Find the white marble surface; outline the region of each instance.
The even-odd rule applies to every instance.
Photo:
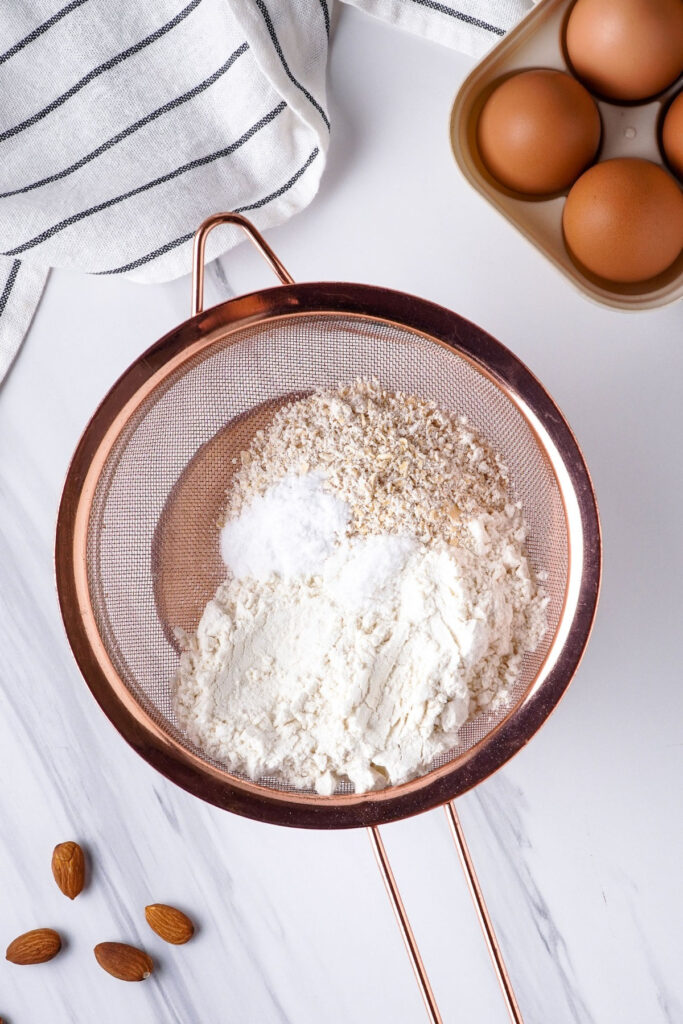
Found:
[[[368,281],[415,292],[454,308],[504,341],[539,375],[567,414],[590,461],[606,535],[604,591],[590,648],[565,701],[533,742],[499,774],[460,801],[460,810],[528,1024],[656,1024],[683,1020],[681,882],[681,564],[683,320],[680,306],[629,316],[590,305],[459,179],[448,150],[448,105],[470,62],[345,10],[337,27],[331,70],[333,132],[330,162],[320,195],[309,210],[268,237],[295,277]],[[151,1024],[421,1022],[423,1009],[364,832],[301,832],[260,825],[204,805],[158,776],[129,749],[100,712],[79,675],[63,635],[53,583],[52,552],[56,508],[69,456],[90,414],[110,383],[141,350],[188,314],[189,281],[154,287],[54,272],[22,353],[0,395],[0,944],[32,926],[57,926],[68,938],[67,950],[49,965],[20,969],[0,960],[0,1014],[10,1024]],[[507,1020],[441,811],[386,827],[384,833],[446,1022]],[[108,977],[95,965],[91,946],[108,938],[144,943],[161,968],[147,983],[127,986]],[[49,872],[53,844],[73,836],[88,848],[94,865],[90,888],[72,904],[58,893]],[[169,901],[188,909],[200,924],[197,939],[182,950],[165,946],[147,930],[142,909],[149,901]],[[243,245],[211,274],[209,300],[265,284],[269,273]]]

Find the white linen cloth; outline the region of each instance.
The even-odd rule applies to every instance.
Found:
[[[206,216],[223,208],[245,212],[261,230],[282,222],[309,203],[317,191],[329,142],[325,79],[333,0],[163,0],[142,4],[128,0],[12,0],[0,9],[0,265],[0,380],[9,367],[30,322],[50,266],[75,268],[88,273],[122,274],[141,282],[163,281],[188,273],[192,233]],[[502,36],[531,5],[529,0],[350,0],[366,12],[432,40],[477,56]],[[207,258],[211,260],[241,239],[236,232],[223,231],[209,240]]]

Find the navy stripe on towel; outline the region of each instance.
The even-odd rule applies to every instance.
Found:
[[[263,0],[255,0],[257,6],[262,14],[272,42],[282,64],[284,70],[291,82],[296,86],[315,108],[320,114],[329,131],[330,126],[330,122],[325,112],[321,106],[304,86],[299,83],[292,73],[289,67],[279,42],[267,8]]]
[[[126,273],[148,263],[174,249],[191,239],[194,235],[194,231],[183,235],[165,244],[159,248],[133,261],[114,269],[97,272],[101,275]],[[303,165],[284,185],[269,195],[251,204],[236,208],[233,212],[245,212],[262,207],[274,199],[278,198],[291,188],[301,177],[319,154],[319,150],[316,146]]]
[[[219,69],[206,79],[188,91],[163,105],[132,124],[68,167],[59,172],[39,180],[29,185],[0,194],[1,199],[28,192],[44,185],[64,178],[82,167],[160,116],[194,98],[212,85],[226,73],[235,62],[248,49],[248,45],[245,41]]]
[[[4,288],[0,296],[0,317],[1,317],[5,309],[18,274],[21,264],[20,260],[15,260],[11,268]]]
[[[286,108],[286,103],[282,101],[256,123],[235,142],[207,156],[195,159],[164,175],[143,184],[127,192],[112,198],[62,220],[50,228],[24,243],[6,252],[5,255],[17,255],[40,244],[58,233],[92,215],[100,212],[147,191],[159,185],[174,179],[187,172],[229,155],[239,148],[264,127],[275,119]]]
[[[47,31],[72,11],[89,1],[87,0],[72,0],[72,1],[46,21],[37,27],[30,33],[11,47],[0,56],[0,65],[9,59]]]
[[[97,77],[122,63],[128,58],[154,42],[169,32],[188,16],[199,4],[202,0],[191,0],[191,2],[170,21],[142,40],[128,48],[92,70],[69,89],[46,106],[28,118],[11,128],[0,133],[0,142],[12,137],[41,120],[53,111],[62,105]]]
[[[412,0],[412,2],[464,22],[468,24],[495,34],[501,37],[505,35],[505,30],[486,22],[471,15],[455,10],[433,0]]]

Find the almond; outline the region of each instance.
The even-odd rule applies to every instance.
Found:
[[[145,907],[146,920],[154,932],[167,942],[178,945],[188,942],[194,934],[194,925],[187,915],[174,907],[162,904],[156,904]]]
[[[61,891],[68,897],[73,900],[83,889],[85,881],[85,861],[82,848],[76,843],[71,840],[57,845],[54,850],[52,857],[52,871],[56,882]]]
[[[14,964],[23,965],[37,964],[49,961],[58,954],[61,948],[61,938],[55,930],[47,928],[42,928],[29,931],[19,936],[10,943],[6,952],[6,959]]]
[[[94,947],[94,953],[98,963],[106,971],[117,979],[130,982],[141,981],[149,977],[153,970],[154,965],[150,956],[142,950],[124,943],[114,942],[103,942]]]

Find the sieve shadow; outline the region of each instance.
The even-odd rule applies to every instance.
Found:
[[[165,638],[176,652],[181,652],[175,631],[178,627],[188,632],[195,632],[205,606],[228,575],[219,548],[219,520],[226,507],[226,494],[240,463],[240,455],[249,446],[257,432],[266,428],[280,409],[304,396],[305,392],[293,392],[256,406],[230,421],[198,449],[177,480],[169,494],[156,524],[151,544],[151,567],[155,607]]]

